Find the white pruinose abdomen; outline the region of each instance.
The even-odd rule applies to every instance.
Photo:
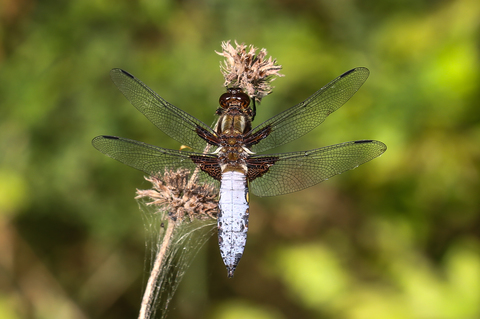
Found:
[[[220,212],[217,220],[219,245],[221,256],[227,268],[228,273],[228,277],[232,277],[236,267],[243,254],[247,236],[249,211],[249,207],[247,198],[248,194],[248,189],[245,174],[237,171],[230,171],[222,173],[219,204]]]

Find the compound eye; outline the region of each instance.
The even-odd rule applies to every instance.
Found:
[[[219,103],[222,108],[227,108],[227,104],[228,102],[231,98],[231,93],[223,93],[219,99]]]
[[[248,107],[250,103],[250,99],[248,95],[242,92],[243,93],[237,93],[237,100],[239,101],[242,108],[246,108]]]

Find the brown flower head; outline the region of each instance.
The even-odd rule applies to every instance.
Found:
[[[186,169],[180,169],[176,171],[166,170],[163,176],[159,176],[145,177],[146,180],[152,183],[152,189],[146,190],[137,190],[137,194],[136,199],[146,198],[149,200],[146,205],[154,205],[168,211],[170,218],[175,221],[180,221],[187,217],[191,220],[196,219],[204,220],[216,217],[218,210],[217,190],[212,185],[206,184],[198,184],[196,180],[191,181],[190,175],[190,171]]]
[[[221,65],[221,71],[225,79],[225,87],[240,87],[252,98],[254,98],[256,102],[260,102],[263,97],[271,93],[272,89],[270,83],[277,78],[285,75],[278,73],[282,69],[281,65],[276,65],[276,59],[270,57],[266,60],[267,50],[262,48],[256,56],[257,48],[250,45],[247,53],[247,47],[244,43],[239,45],[235,40],[236,49],[231,45],[230,41],[222,42],[222,52],[215,52],[226,58]]]

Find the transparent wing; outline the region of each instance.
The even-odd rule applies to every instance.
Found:
[[[173,139],[198,151],[202,151],[207,144],[196,132],[197,126],[215,135],[212,129],[206,124],[171,104],[162,98],[146,85],[129,73],[120,69],[113,69],[110,73],[112,79],[115,84],[128,100],[158,128]]]
[[[338,144],[308,151],[266,155],[254,155],[250,157],[257,160],[264,158],[269,161],[273,159],[276,161],[263,176],[255,179],[250,183],[250,189],[252,193],[258,196],[275,196],[298,191],[309,187],[326,180],[333,176],[354,168],[379,156],[386,150],[386,145],[381,142],[372,140],[361,140]]]
[[[267,138],[263,139],[257,144],[252,146],[252,151],[258,153],[289,142],[294,140],[304,135],[323,122],[327,116],[338,109],[351,98],[368,78],[369,72],[368,68],[359,67],[346,72],[326,85],[315,93],[305,101],[275,116],[261,124],[252,130],[252,135],[269,127],[271,131]]]
[[[144,172],[149,175],[163,174],[166,170],[176,170],[180,168],[186,168],[192,172],[198,167],[190,158],[190,156],[201,156],[207,158],[213,158],[209,154],[204,154],[166,149],[148,144],[129,139],[112,136],[97,136],[92,141],[93,146],[102,153],[122,163]],[[218,186],[218,182],[202,171],[198,170],[199,181],[212,183]]]

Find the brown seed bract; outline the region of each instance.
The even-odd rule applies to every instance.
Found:
[[[163,177],[159,175],[155,176],[145,177],[146,180],[152,183],[152,189],[144,190],[137,189],[137,194],[136,199],[146,198],[148,200],[145,204],[157,206],[168,211],[170,218],[175,221],[180,221],[187,217],[191,220],[196,219],[202,220],[209,219],[215,219],[218,212],[218,192],[212,185],[206,184],[198,184],[196,180],[190,180],[190,171],[186,169],[180,169],[176,171],[166,170]]]

